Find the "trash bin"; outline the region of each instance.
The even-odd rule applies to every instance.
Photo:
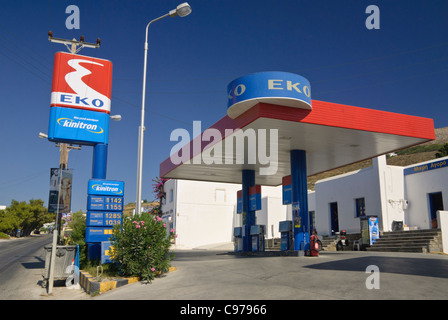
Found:
[[[403,229],[403,221],[395,221],[395,219],[392,223],[392,231],[402,231]]]
[[[67,267],[73,264],[75,258],[77,246],[75,245],[70,245],[66,246],[56,246],[56,250],[55,261],[54,267],[53,280],[65,280],[74,272],[71,269],[69,273],[66,272]],[[46,287],[50,274],[50,266],[52,249],[53,245],[48,245],[43,248],[46,252],[45,261],[45,268],[42,275],[44,279],[42,283],[42,287]]]

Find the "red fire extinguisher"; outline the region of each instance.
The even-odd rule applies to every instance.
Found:
[[[319,256],[319,248],[318,237],[316,231],[313,231],[313,233],[310,237],[310,246],[311,256]]]

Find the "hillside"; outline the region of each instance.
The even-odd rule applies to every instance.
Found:
[[[387,164],[397,166],[406,166],[425,161],[431,160],[436,158],[437,149],[442,145],[448,142],[448,127],[435,129],[436,140],[424,143],[418,146],[405,149],[399,151],[396,156],[387,157]],[[308,177],[308,190],[314,190],[314,186],[316,181],[334,176],[353,171],[368,167],[372,165],[372,160],[371,159],[356,163]]]
[[[129,203],[125,205],[123,211],[123,216],[132,216],[135,208],[135,203]],[[145,203],[142,203],[142,207],[143,209],[147,209],[149,211],[154,207],[158,206],[160,204],[157,202],[149,202]]]

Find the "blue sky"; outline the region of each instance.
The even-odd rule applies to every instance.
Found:
[[[432,118],[436,128],[448,127],[448,2],[444,0],[419,1],[403,0],[386,1],[368,0],[321,0],[313,1],[291,0],[188,0],[194,12],[185,18],[166,18],[153,24],[149,32],[149,42],[145,145],[142,199],[153,200],[152,179],[158,176],[160,163],[168,157],[171,149],[177,143],[169,140],[170,134],[176,127],[192,131],[193,121],[200,120],[204,130],[226,114],[227,86],[234,79],[249,73],[264,71],[285,71],[299,74],[310,80],[313,99]],[[79,54],[107,59],[113,61],[112,114],[122,114],[122,121],[110,123],[107,179],[125,181],[125,203],[135,202],[138,131],[142,88],[144,35],[146,24],[177,6],[183,0],[45,0],[3,0],[0,12],[0,115],[0,205],[10,205],[12,199],[23,201],[42,198],[47,205],[50,168],[59,166],[59,149],[46,140],[37,138],[39,132],[48,132],[51,84],[54,54],[59,51],[67,51],[64,45],[49,43],[46,33],[51,29],[55,37],[70,39],[83,35],[88,43],[101,37],[101,47],[97,49],[84,48]],[[72,203],[72,211],[86,210],[87,181],[91,178],[93,147],[83,146],[81,150],[72,150],[69,154],[69,167],[74,169]],[[367,5],[377,5],[380,10],[380,30],[368,30],[365,25]],[[67,5],[76,4],[80,10],[80,29],[68,30],[65,25]]]

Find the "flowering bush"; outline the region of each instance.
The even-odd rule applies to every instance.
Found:
[[[165,183],[168,179],[156,177],[156,179],[153,179],[153,193],[155,194],[155,198],[159,200],[159,205],[152,208],[151,211],[152,214],[160,216],[162,215],[162,211],[161,209],[163,200],[166,196],[166,194],[164,190],[164,185]]]
[[[124,276],[137,276],[146,281],[151,282],[157,274],[159,272],[163,273],[169,270],[170,262],[173,257],[173,253],[169,253],[170,241],[176,237],[172,228],[167,234],[166,226],[159,216],[148,213],[123,218],[123,225],[115,225],[113,232],[112,243],[114,260],[118,263],[121,271]]]

